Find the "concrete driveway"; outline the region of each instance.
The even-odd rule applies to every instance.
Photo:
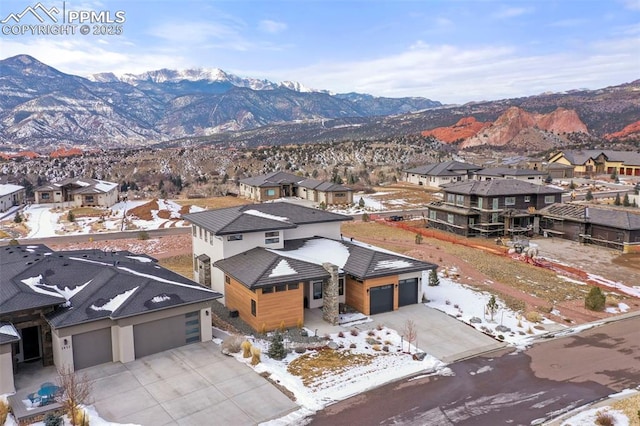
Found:
[[[372,328],[380,324],[396,330],[401,335],[407,320],[411,320],[415,323],[417,330],[417,347],[443,361],[448,363],[458,361],[476,355],[505,347],[505,343],[496,340],[478,331],[472,327],[442,312],[419,303],[402,307],[396,311],[372,315],[373,322],[362,324],[357,327],[363,329]]]
[[[105,364],[83,370],[93,381],[92,395],[95,407],[103,419],[119,423],[133,423],[143,425],[199,425],[206,424],[229,425],[253,425],[286,415],[299,407],[272,384],[245,365],[220,353],[220,346],[212,342],[194,344],[153,355],[125,364],[117,363]]]

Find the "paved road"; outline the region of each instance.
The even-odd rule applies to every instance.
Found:
[[[318,413],[311,421],[310,425],[345,425],[368,424],[391,425],[495,425],[499,424],[522,425],[538,424],[573,408],[597,400],[624,389],[640,385],[640,316],[585,331],[578,335],[541,342],[524,352],[495,352],[492,357],[479,357],[451,365],[454,376],[434,376],[401,381],[384,386],[333,405]]]

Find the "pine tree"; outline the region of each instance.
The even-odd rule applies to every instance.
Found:
[[[365,202],[363,198],[361,196],[358,203],[358,205],[360,208],[364,208],[365,206]]]
[[[600,311],[604,310],[606,298],[602,291],[599,287],[592,287],[585,299],[585,308],[595,311]]]
[[[585,196],[585,200],[588,201],[594,200],[592,199],[594,198],[592,193],[590,189],[589,189],[586,194]]]
[[[439,277],[438,277],[436,269],[432,269],[429,274],[429,280],[428,285],[431,286],[437,286],[440,284]]]
[[[268,352],[269,357],[276,360],[283,360],[286,356],[286,351],[284,345],[283,338],[282,334],[278,331],[273,334]]]
[[[628,194],[625,194],[623,200],[623,206],[628,207],[631,205]]]
[[[486,306],[491,316],[491,321],[495,320],[494,319],[494,316],[497,311],[499,308],[499,306],[496,300],[495,295],[492,295],[489,301]]]
[[[20,212],[16,212],[15,216],[14,217],[14,222],[17,223],[21,223],[23,220],[22,215],[21,217]]]
[[[614,201],[614,205],[619,206],[621,205],[620,195],[621,194],[617,193]]]

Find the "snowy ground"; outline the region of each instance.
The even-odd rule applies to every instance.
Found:
[[[97,224],[101,222],[100,229],[106,231],[123,231],[123,218],[128,211],[149,202],[148,200],[140,201],[121,201],[108,209],[104,209],[104,215],[100,217],[77,217],[73,223],[66,221],[68,210],[56,209],[49,205],[41,205],[35,204],[27,206],[23,212],[25,223],[29,230],[27,238],[42,238],[63,235],[89,234]],[[158,210],[151,210],[152,220],[143,220],[127,215],[128,224],[140,230],[148,230],[157,229],[167,226],[186,226],[185,222],[179,219],[181,206],[171,200],[158,200]],[[168,211],[170,219],[164,219],[157,216],[160,211]],[[190,212],[202,211],[200,207],[192,206]]]
[[[602,416],[608,416],[613,420],[610,424],[618,426],[629,426],[631,422],[627,415],[621,411],[612,408],[608,403],[609,403],[636,395],[640,392],[637,390],[628,389],[616,394],[609,395],[607,403],[601,403],[597,404],[591,408],[579,408],[567,415],[563,416],[565,418],[560,422],[561,426],[589,426],[601,424],[606,424],[596,421]]]

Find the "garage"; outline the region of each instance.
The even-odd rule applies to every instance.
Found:
[[[399,299],[398,303],[400,307],[404,306],[418,303],[418,278],[412,278],[410,279],[400,280],[398,284],[399,284]]]
[[[78,370],[105,363],[112,362],[112,351],[111,328],[105,328],[97,330],[74,335],[72,337],[73,356],[74,364],[74,369]]]
[[[136,359],[149,355],[200,341],[200,327],[199,312],[195,311],[184,315],[180,315],[140,324],[134,325],[133,330],[134,337],[135,355]]]
[[[394,296],[393,285],[389,284],[383,286],[371,287],[369,291],[370,297],[370,315],[391,311],[393,311],[393,306]]]

